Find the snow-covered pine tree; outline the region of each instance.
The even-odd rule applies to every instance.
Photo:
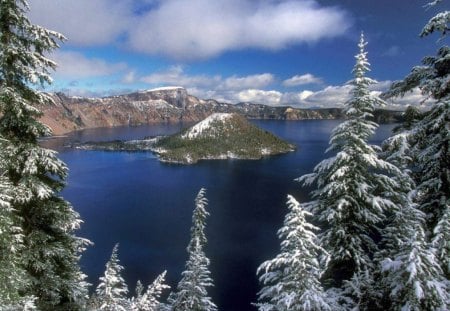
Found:
[[[206,236],[204,232],[206,223],[206,217],[210,214],[206,211],[207,201],[205,194],[206,189],[202,188],[199,192],[195,200],[195,207],[192,219],[191,238],[187,249],[189,256],[186,266],[186,270],[182,272],[182,278],[177,286],[177,291],[171,294],[169,298],[169,310],[176,311],[213,311],[218,310],[216,306],[208,295],[207,288],[213,286],[213,281],[210,275],[211,274],[208,267],[210,262],[206,256],[203,249],[207,241]]]
[[[50,73],[57,65],[45,56],[58,47],[57,41],[65,40],[62,35],[31,23],[27,17],[28,5],[26,0],[0,0],[0,170],[0,174],[8,180],[10,198],[9,205],[15,216],[8,220],[15,228],[21,228],[22,246],[16,250],[20,258],[20,266],[26,273],[26,287],[20,291],[20,296],[34,296],[40,310],[75,309],[86,297],[87,293],[84,275],[80,272],[78,264],[79,256],[85,245],[86,241],[75,236],[73,231],[79,228],[81,222],[79,216],[65,200],[58,195],[63,187],[67,172],[67,166],[57,158],[56,152],[42,148],[37,143],[38,138],[49,134],[49,129],[38,121],[40,114],[38,106],[52,101],[49,96],[36,90],[33,86],[41,86],[51,82]],[[16,239],[11,235],[11,242]]]
[[[387,234],[385,238],[388,242],[383,253],[388,255],[381,263],[381,270],[380,287],[386,292],[384,306],[396,310],[446,310],[450,298],[447,290],[448,282],[444,277],[434,250],[427,241],[424,230],[425,224],[425,214],[416,208],[415,204],[411,203],[410,205],[406,205],[397,211],[393,222],[387,229]]]
[[[315,200],[309,203],[311,211],[323,228],[323,232],[319,235],[321,244],[330,255],[330,261],[324,277],[327,287],[340,287],[344,279],[348,288],[353,288],[355,303],[361,306],[369,300],[372,276],[374,267],[373,256],[377,249],[377,240],[380,234],[379,227],[385,219],[386,211],[396,210],[396,206],[391,199],[398,186],[395,180],[389,177],[390,173],[401,174],[397,167],[379,158],[378,154],[379,148],[368,143],[369,137],[374,134],[377,124],[369,120],[372,116],[375,105],[384,103],[381,99],[370,93],[368,86],[377,82],[365,76],[370,68],[365,49],[367,44],[362,33],[358,46],[360,51],[356,56],[356,63],[353,70],[354,78],[351,82],[353,86],[352,97],[345,105],[344,110],[348,119],[333,130],[327,152],[334,151],[336,155],[321,162],[315,167],[313,173],[302,176],[298,180],[306,185],[315,184],[317,188],[311,193]],[[359,284],[348,284],[352,280],[356,280],[366,288],[359,288]]]
[[[402,170],[402,175],[392,176],[400,186],[400,192],[410,194],[402,197],[402,201],[397,202],[399,207],[394,213],[383,232],[382,250],[375,256],[380,268],[377,277],[377,286],[384,298],[379,302],[381,308],[392,308],[396,310],[437,310],[446,308],[448,281],[443,277],[442,270],[436,257],[434,248],[430,244],[425,234],[425,214],[419,210],[413,200],[415,196],[415,185],[408,167],[413,162],[413,157],[409,143],[410,131],[419,118],[415,117],[416,113],[412,112],[412,117],[402,126],[403,131],[387,139],[383,144],[383,156]]]
[[[25,272],[20,263],[20,248],[23,247],[22,239],[21,228],[16,226],[18,222],[14,211],[10,206],[11,196],[8,194],[11,188],[6,178],[0,175],[0,310],[16,310],[23,309],[25,302],[34,307],[34,298],[20,295],[21,291],[24,290],[27,283],[27,278]]]
[[[436,56],[427,56],[422,61],[423,65],[414,67],[411,72],[404,80],[393,83],[389,91],[382,95],[387,98],[402,96],[416,88],[420,89],[425,96],[433,102],[430,110],[424,113],[423,117],[414,124],[411,129],[402,133],[407,138],[410,145],[412,157],[411,168],[417,187],[416,195],[413,200],[418,203],[418,208],[426,214],[426,231],[427,239],[431,239],[438,252],[442,268],[448,280],[450,276],[450,271],[448,263],[450,258],[448,209],[450,205],[450,85],[450,47],[444,44],[438,51]],[[450,11],[444,11],[431,18],[419,36],[424,37],[439,31],[442,35],[441,41],[445,39],[449,29]],[[442,1],[434,1],[429,5],[436,5]]]
[[[113,311],[129,311],[131,306],[127,298],[128,288],[121,274],[123,269],[118,258],[118,244],[116,244],[113,249],[110,259],[106,264],[106,269],[103,276],[99,278],[100,282],[96,289],[96,294],[93,300],[94,302],[91,308],[92,310]]]
[[[163,283],[166,275],[166,270],[162,274],[157,277],[151,285],[149,285],[145,293],[143,292],[144,288],[139,280],[136,289],[136,297],[133,297],[131,301],[131,311],[155,311],[159,310],[162,304],[159,300],[161,296],[163,290],[170,288],[171,287]]]
[[[312,216],[289,194],[287,204],[289,211],[285,217],[283,226],[278,232],[278,236],[281,241],[281,251],[276,257],[261,264],[256,273],[261,275],[259,279],[263,287],[258,294],[260,302],[256,305],[260,311],[317,311],[336,310],[337,306],[327,296],[319,280],[322,274],[328,253],[319,245],[315,232],[320,229],[307,222],[306,217]]]

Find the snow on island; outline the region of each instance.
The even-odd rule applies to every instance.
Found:
[[[295,147],[272,134],[255,126],[249,122],[241,115],[229,113],[214,113],[202,121],[176,135],[139,140],[102,142],[90,142],[71,146],[80,149],[88,150],[131,151],[151,151],[157,155],[160,161],[165,162],[184,164],[193,164],[200,160],[225,159],[260,159],[267,156],[286,153],[295,150]]]
[[[215,129],[211,126],[217,122],[223,122],[233,117],[233,113],[214,113],[208,117],[202,121],[201,121],[190,128],[180,137],[182,138],[193,139],[198,137],[205,133],[209,133],[209,135],[214,135]]]
[[[266,131],[261,129],[247,121],[246,117],[233,113],[214,113],[202,121],[178,134],[162,138],[155,143],[155,150],[161,161],[174,163],[189,164],[193,164],[200,160],[223,159],[249,159],[256,160],[267,156],[285,153],[295,150],[295,147],[272,134]]]

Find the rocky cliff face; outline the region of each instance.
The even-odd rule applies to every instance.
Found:
[[[236,105],[218,102],[214,100],[203,100],[188,94],[184,88],[176,87],[168,87],[122,95],[98,98],[69,97],[61,93],[52,94],[55,105],[45,106],[41,108],[44,114],[41,121],[51,127],[55,135],[58,135],[80,129],[100,127],[111,127],[125,125],[135,125],[165,122],[171,122],[188,121],[197,122],[216,112],[238,113],[248,118],[263,119],[297,120],[306,119],[333,119],[342,117],[340,109],[299,109],[288,107],[273,107],[264,105],[248,103],[241,103]]]

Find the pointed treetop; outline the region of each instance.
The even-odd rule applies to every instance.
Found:
[[[177,291],[169,296],[168,301],[170,305],[170,310],[177,311],[192,311],[196,310],[209,311],[217,311],[217,307],[212,301],[208,294],[207,288],[213,286],[213,281],[211,277],[211,273],[208,268],[210,262],[204,253],[203,248],[206,243],[206,237],[204,231],[208,214],[205,208],[207,204],[207,200],[205,197],[205,190],[203,187],[199,192],[195,200],[195,208],[193,212],[191,232],[191,238],[187,250],[189,254],[189,258],[186,264],[186,269],[182,273],[182,278],[177,286]]]
[[[367,41],[365,41],[365,38],[363,30],[362,32],[361,30],[360,39],[358,46],[360,49],[360,53],[364,53],[365,51],[365,46],[367,45]]]
[[[357,61],[352,71],[355,76],[356,80],[356,83],[360,82],[359,79],[364,78],[366,72],[370,71],[369,64],[366,51],[365,48],[368,43],[365,39],[364,34],[365,33],[361,32],[360,39],[358,44],[359,52],[355,57]]]
[[[192,220],[191,235],[191,240],[188,247],[188,251],[190,251],[197,247],[197,244],[204,245],[207,241],[204,231],[205,227],[206,219],[209,214],[206,209],[208,202],[207,198],[205,196],[206,190],[205,188],[201,188],[196,197],[195,202],[195,208],[193,212]]]
[[[319,229],[309,223],[305,218],[312,215],[292,196],[288,195],[287,206],[289,210],[285,217],[284,224],[278,231],[278,236],[281,241],[280,246],[280,252],[276,257],[261,264],[257,270],[257,274],[261,274],[259,280],[263,287],[258,294],[259,301],[256,305],[260,311],[275,310],[337,310],[329,303],[333,303],[327,296],[322,287],[319,280],[323,272],[323,264],[328,256],[326,251],[318,244],[318,240],[314,232]]]

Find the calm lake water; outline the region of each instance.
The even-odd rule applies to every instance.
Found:
[[[210,268],[216,286],[208,290],[221,311],[237,311],[254,310],[250,303],[255,302],[259,286],[255,270],[263,261],[273,258],[279,250],[279,241],[275,234],[282,224],[286,210],[286,195],[292,194],[301,202],[308,199],[308,189],[303,189],[294,179],[311,171],[323,157],[328,144],[330,132],[341,121],[329,120],[282,121],[257,120],[253,123],[297,145],[298,149],[294,152],[257,161],[235,160],[203,161],[195,165],[187,166],[160,163],[151,153],[140,152],[136,153],[89,151],[65,149],[60,146],[68,140],[88,141],[93,140],[134,139],[152,135],[170,134],[179,131],[184,125],[156,125],[88,130],[73,133],[68,138],[54,139],[44,142],[45,146],[57,149],[70,170],[68,184],[62,194],[81,215],[84,223],[78,235],[89,239],[96,244],[84,253],[81,262],[83,271],[89,275],[89,281],[96,286],[115,243],[120,243],[119,258],[125,269],[123,274],[132,292],[138,278],[146,285],[152,282],[157,275],[167,269],[167,283],[175,289],[187,258],[186,247],[188,242],[195,197],[201,187],[206,187],[210,215],[207,225],[208,244],[205,251],[211,262]],[[371,142],[378,144],[389,135],[394,125],[382,125]]]

